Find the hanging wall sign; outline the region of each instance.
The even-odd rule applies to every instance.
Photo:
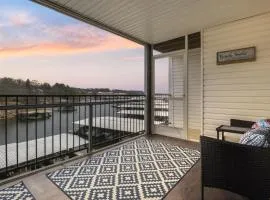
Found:
[[[256,59],[256,47],[247,47],[249,48],[244,48],[240,49],[225,51],[221,52],[217,52],[217,65],[222,65],[234,63],[248,62],[257,60]]]

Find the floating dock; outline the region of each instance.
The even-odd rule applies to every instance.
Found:
[[[144,110],[121,110],[116,113],[122,115],[138,116],[144,116]],[[155,110],[154,112],[154,116],[157,117],[168,117],[168,111],[161,111]]]
[[[145,106],[143,105],[145,104],[134,104],[136,105],[130,104],[126,104],[128,105],[123,104],[121,105],[114,106],[119,109],[130,109],[139,110],[139,109],[143,110]],[[154,106],[154,109],[159,110],[168,110],[168,104],[158,104]]]
[[[101,117],[93,118],[92,124],[93,128],[116,131],[128,132],[135,133],[141,132],[145,130],[144,125],[144,120],[138,119],[127,118],[119,117],[105,116],[107,117]],[[89,126],[89,118],[87,118],[79,121],[75,121],[74,124],[82,126]],[[164,122],[160,121],[154,121],[155,125],[161,124]]]
[[[50,118],[52,114],[51,115],[52,111],[36,110],[38,111],[34,111],[22,112],[18,113],[18,119],[23,121],[28,120],[42,120]]]
[[[44,157],[45,155],[49,157],[49,156],[53,154],[60,153],[60,151],[63,151],[74,148],[79,148],[80,145],[88,144],[88,140],[82,138],[77,135],[62,133],[57,135],[45,137],[46,138],[39,138],[36,140],[29,140],[28,143],[28,161],[32,161],[38,158]],[[8,160],[7,165],[9,167],[17,165],[17,143],[11,143],[7,145]],[[18,163],[19,165],[23,163],[27,162],[27,142],[18,142]],[[6,168],[6,145],[0,145],[0,171]],[[44,152],[44,143],[46,146],[46,152]],[[36,142],[37,141],[37,155],[36,152]],[[61,148],[60,145],[60,136],[61,134]],[[74,146],[72,145],[74,140]]]

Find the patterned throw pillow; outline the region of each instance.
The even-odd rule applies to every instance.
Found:
[[[266,147],[270,147],[270,128],[256,128],[258,129],[253,129],[247,132],[241,137],[240,142],[241,144],[252,145],[250,146]]]
[[[270,126],[270,119],[260,119],[262,120],[258,120],[257,122],[253,124],[252,128],[254,129],[259,128],[269,128]]]

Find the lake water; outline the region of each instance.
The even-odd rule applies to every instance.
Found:
[[[52,115],[54,116],[48,119],[44,120],[37,120],[37,124],[34,119],[33,121],[28,121],[28,140],[32,140],[46,136],[56,135],[62,133],[72,132],[73,128],[73,112],[62,112],[60,113],[58,108],[54,108]],[[7,131],[7,143],[14,143],[18,140],[19,142],[26,141],[27,137],[27,125],[26,121],[19,121],[17,128],[16,123],[16,119],[11,119],[13,120],[8,120]],[[106,104],[100,105],[93,106],[93,117],[106,116],[116,116],[115,110],[111,105]],[[74,121],[82,120],[83,119],[88,118],[89,114],[89,106],[77,106],[74,112]],[[0,120],[0,145],[5,145],[5,120]],[[60,125],[60,117],[61,119],[61,128]],[[52,109],[48,109],[46,110],[52,111]],[[18,132],[18,137],[16,136]]]

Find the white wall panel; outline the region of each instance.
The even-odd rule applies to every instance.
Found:
[[[215,128],[222,124],[229,124],[229,120],[232,118],[247,120],[256,120],[260,118],[270,118],[270,80],[269,76],[270,64],[270,13],[214,27],[204,31],[204,80],[204,135],[216,136]],[[221,51],[241,48],[250,46],[256,46],[257,52],[257,60],[254,62],[249,62],[225,65],[220,66],[216,65],[216,52]]]

